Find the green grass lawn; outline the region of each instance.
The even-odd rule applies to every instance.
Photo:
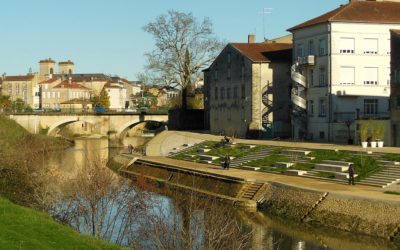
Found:
[[[399,161],[400,163],[400,154],[387,154],[383,155],[383,157],[385,160],[392,161]]]
[[[264,158],[252,161],[248,163],[246,163],[246,165],[256,167],[273,166],[274,163],[277,162],[290,162],[290,158],[288,156],[275,154],[276,155],[270,155]]]
[[[105,242],[86,235],[82,235],[67,226],[56,223],[52,218],[45,214],[34,210],[16,205],[5,199],[0,196],[0,248],[3,249],[121,249],[120,247]]]

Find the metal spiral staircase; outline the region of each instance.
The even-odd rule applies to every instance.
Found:
[[[291,77],[294,83],[291,93],[291,100],[293,105],[292,112],[292,125],[296,127],[299,134],[306,135],[307,115],[306,87],[306,79],[304,75],[302,75],[299,69],[300,68],[299,63],[296,63],[291,66]]]
[[[262,123],[265,124],[272,123],[271,118],[270,120],[270,115],[273,111],[273,101],[270,97],[269,94],[270,96],[269,90],[270,92],[270,86],[269,84],[265,86],[262,91],[262,102],[265,107],[263,108],[262,113]]]

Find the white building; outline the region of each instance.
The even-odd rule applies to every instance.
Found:
[[[109,82],[104,85],[104,87],[107,92],[109,96],[110,105],[109,108],[111,110],[119,110],[124,109],[126,108],[127,92],[126,88],[123,87],[123,85],[116,83]]]
[[[292,67],[292,77],[294,81],[294,88],[292,92],[293,112],[293,132],[296,138],[307,138],[322,141],[346,142],[350,136],[354,140],[355,120],[372,118],[385,119],[389,118],[388,103],[390,92],[390,29],[400,29],[400,3],[390,1],[349,1],[351,2],[334,10],[289,29],[293,34],[294,51],[293,56],[294,63],[298,62],[296,67]],[[346,121],[350,126],[350,132],[346,125]]]

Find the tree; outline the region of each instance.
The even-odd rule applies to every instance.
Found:
[[[109,108],[110,106],[110,98],[105,88],[104,87],[101,91],[99,96],[94,96],[92,100],[92,103],[94,107],[102,107]]]
[[[11,101],[9,96],[4,96],[0,95],[0,112],[6,111],[10,109],[12,106],[12,101]]]
[[[214,59],[221,49],[222,45],[213,34],[212,25],[211,21],[205,18],[200,24],[191,13],[184,13],[170,10],[167,14],[158,16],[155,21],[148,23],[143,29],[154,37],[156,44],[156,48],[151,52],[144,54],[147,58],[148,62],[145,68],[145,73],[138,76],[146,82],[151,82],[160,85],[179,87],[182,89],[182,108],[186,110],[186,97],[187,87],[199,76],[201,69],[207,67]]]

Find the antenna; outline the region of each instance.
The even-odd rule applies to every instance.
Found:
[[[272,8],[264,7],[261,12],[258,13],[261,14],[262,14],[263,18],[263,33],[264,41],[268,40],[267,39],[266,37],[265,24],[265,15],[267,14],[271,14],[273,9]]]

